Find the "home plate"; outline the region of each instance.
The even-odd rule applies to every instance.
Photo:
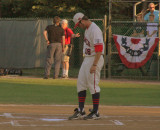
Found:
[[[59,121],[64,121],[68,119],[48,119],[44,118],[40,120],[45,121],[56,121],[54,122]]]

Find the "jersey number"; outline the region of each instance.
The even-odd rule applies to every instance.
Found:
[[[91,49],[86,48],[85,51],[86,56],[87,55],[91,55]]]

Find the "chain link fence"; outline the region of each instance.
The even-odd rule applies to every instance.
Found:
[[[27,75],[42,76],[44,75],[44,65],[46,50],[45,40],[43,36],[43,32],[46,26],[52,23],[52,19],[0,19],[0,23],[1,33],[0,39],[1,43],[0,48],[0,68],[21,68],[23,71],[23,75]],[[132,36],[135,28],[136,28],[135,23],[137,22],[129,21],[112,21],[111,24],[105,25],[104,23],[108,20],[104,19],[90,19],[94,22],[100,27],[104,34],[104,39],[107,38],[105,50],[106,52],[104,56],[105,60],[104,68],[103,68],[101,73],[101,77],[108,78],[119,78],[142,79],[157,79],[159,71],[158,66],[159,68],[158,55],[158,44],[151,58],[142,68],[136,69],[129,69],[122,63],[117,50],[115,43],[113,39],[112,34],[115,34],[127,36]],[[69,76],[77,78],[81,64],[83,60],[83,48],[84,30],[78,28],[74,29],[74,24],[72,20],[68,19],[69,23],[69,27],[73,30],[74,33],[80,33],[81,37],[72,39],[73,48],[71,57],[70,58],[70,63]],[[146,37],[146,22],[140,27],[144,30],[144,34]],[[107,31],[111,27],[111,47],[109,43],[109,38],[110,32]],[[51,77],[53,74],[53,70],[51,70]],[[112,53],[109,56],[109,50]],[[22,64],[21,60],[25,60]],[[12,45],[12,49],[8,49],[11,47]],[[111,59],[109,62],[109,57]],[[19,47],[19,49],[16,48]],[[38,52],[37,50],[38,47]]]
[[[111,77],[127,78],[136,79],[142,78],[143,79],[147,78],[148,79],[157,79],[158,73],[158,44],[153,54],[149,61],[143,66],[138,69],[130,69],[128,68],[122,63],[117,50],[115,43],[112,37],[111,50],[111,54],[112,52],[111,59]],[[113,21],[111,27],[112,25],[112,33],[115,34],[126,36],[136,37],[134,35],[135,28],[137,30],[144,31],[144,38],[147,34],[146,27],[147,23],[143,22],[142,24],[141,22],[141,26],[136,26],[136,22],[128,22],[122,21],[124,22]]]
[[[46,51],[46,47],[47,47],[43,34],[43,32],[47,25],[53,24],[52,23],[52,18],[46,19],[18,18],[4,18],[0,19],[0,31],[1,29],[0,36],[0,68],[19,68],[23,70],[23,75],[27,75],[42,76],[44,75],[44,70]],[[72,77],[77,77],[81,64],[83,60],[83,48],[84,30],[83,30],[79,28],[74,29],[74,23],[71,19],[67,19],[69,22],[69,28],[71,28],[75,34],[80,32],[80,36],[81,37],[72,39],[71,44],[73,44],[72,54],[70,58],[70,63],[69,76]],[[94,22],[103,30],[103,19],[90,19]],[[51,76],[52,78],[54,64],[53,65],[51,72]]]
[[[141,67],[137,69],[130,69],[125,66],[122,62],[119,55],[113,38],[113,34],[122,35],[122,36],[137,37],[137,36],[133,35],[136,29],[137,33],[141,32],[142,30],[144,31],[144,35],[139,37],[146,37],[147,33],[147,22],[140,22],[140,26],[136,23],[139,23],[134,19],[137,17],[135,17],[137,13],[141,14],[140,12],[142,11],[141,8],[145,5],[148,9],[148,4],[151,2],[155,2],[156,6],[156,10],[157,9],[158,1],[133,1],[127,0],[129,1],[121,0],[120,2],[116,0],[109,0],[109,16],[108,21],[109,21],[108,25],[109,29],[108,34],[108,56],[109,62],[107,65],[108,71],[108,75],[106,75],[110,78],[116,78],[135,79],[150,79],[148,80],[155,79],[159,79],[159,73],[160,75],[159,68],[159,42],[157,45],[150,59]],[[124,3],[124,7],[119,10],[118,14],[112,12],[112,8],[119,8],[118,4],[123,5]],[[116,16],[124,13],[124,11],[128,11],[129,12],[128,14],[125,12],[126,16],[124,18],[120,19],[116,19]],[[158,37],[159,27],[159,23],[157,23],[157,29],[158,29],[157,33],[157,37]],[[143,12],[148,13],[149,11],[144,9]],[[132,6],[133,10],[130,10]],[[142,14],[142,16],[146,15]]]

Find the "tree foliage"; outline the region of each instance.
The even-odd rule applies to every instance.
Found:
[[[43,18],[49,17],[53,17],[56,15],[57,15],[64,18],[72,18],[74,14],[78,12],[82,12],[84,13],[91,18],[103,18],[106,13],[108,16],[109,8],[109,0],[1,0],[1,16],[4,17],[45,17]],[[115,19],[123,19],[132,18],[133,12],[133,2],[120,2],[125,0],[117,0],[115,1],[120,1],[118,2],[113,2],[112,13],[112,17]]]
[[[106,12],[106,7],[108,6],[104,6],[107,0],[1,0],[1,7],[2,17],[52,17],[56,15],[57,15],[61,17],[73,17],[73,15],[77,12],[82,12],[89,16],[89,17],[98,18],[103,17]]]

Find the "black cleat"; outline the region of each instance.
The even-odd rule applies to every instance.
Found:
[[[72,120],[78,120],[79,118],[79,120],[84,118],[85,116],[85,112],[84,111],[82,112],[77,109],[79,108],[75,108],[74,113],[74,114],[67,119]]]
[[[82,119],[87,120],[91,119],[96,120],[100,119],[100,117],[99,113],[90,109],[89,112],[90,110],[90,114],[89,114]]]
[[[49,79],[49,76],[44,76],[43,80],[44,79]]]

